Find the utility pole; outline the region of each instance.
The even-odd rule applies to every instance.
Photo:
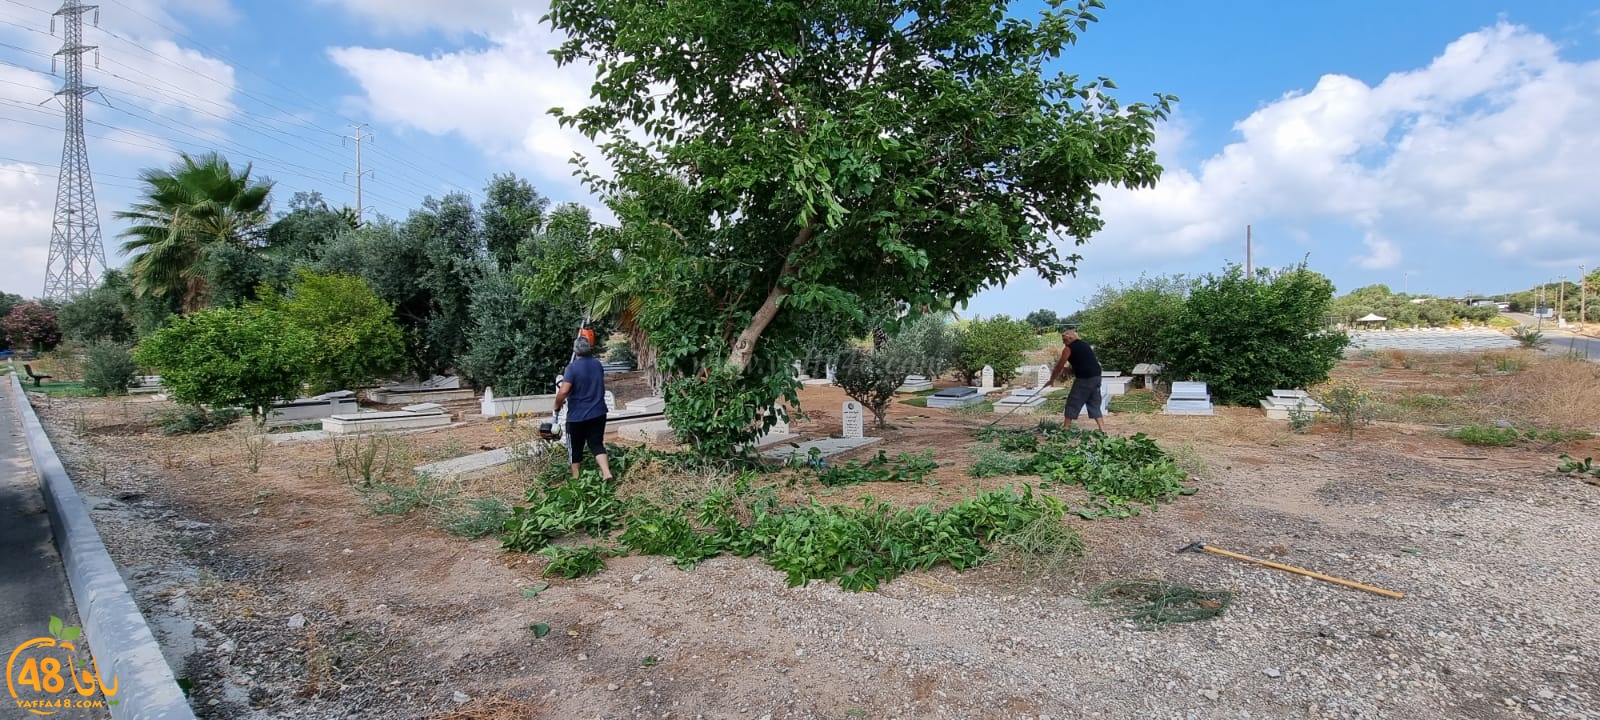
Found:
[[[65,301],[94,288],[100,277],[95,265],[103,272],[106,266],[84,133],[83,99],[98,88],[83,84],[83,54],[97,47],[83,45],[83,14],[94,10],[96,27],[99,20],[98,6],[84,5],[77,0],[64,0],[63,5],[52,16],[51,31],[54,35],[56,16],[63,19],[63,44],[52,59],[52,74],[55,69],[55,57],[61,58],[64,65],[64,85],[54,94],[60,99],[65,111],[63,152],[59,168],[57,193],[43,295],[45,299]]]
[[[356,169],[355,173],[356,189],[356,205],[355,209],[358,223],[362,221],[364,210],[362,191],[362,183],[364,175],[373,171],[363,171],[362,160],[362,146],[363,140],[373,138],[372,133],[366,131],[367,123],[360,123],[348,125],[354,130],[354,134],[350,136],[341,136],[345,139],[353,140],[355,144]]]
[[[1556,310],[1557,325],[1560,326],[1564,320],[1564,291],[1566,282],[1564,273],[1559,276],[1560,283],[1558,286],[1558,300]]]
[[[1247,223],[1246,271],[1246,277],[1253,282],[1252,243],[1252,226]]]

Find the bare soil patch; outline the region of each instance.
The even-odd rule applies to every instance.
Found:
[[[686,572],[661,557],[614,557],[599,575],[576,581],[542,578],[543,557],[502,553],[494,539],[467,541],[445,534],[424,513],[374,517],[355,488],[335,477],[329,442],[266,447],[259,472],[247,472],[240,431],[166,438],[147,431],[160,404],[146,400],[35,400],[115,556],[193,687],[196,710],[207,718],[750,718],[1385,717],[1402,718],[1595,717],[1600,700],[1600,612],[1592,601],[1600,587],[1600,489],[1553,473],[1555,453],[1600,454],[1593,439],[1555,447],[1467,448],[1423,424],[1381,423],[1359,429],[1354,441],[1328,426],[1302,436],[1248,408],[1222,408],[1214,418],[1114,414],[1106,424],[1113,434],[1147,433],[1194,465],[1197,494],[1127,520],[1071,521],[1084,535],[1089,554],[1075,565],[1043,571],[1002,560],[962,574],[944,567],[900,577],[875,593],[849,593],[823,581],[792,588],[758,559],[716,558]],[[858,454],[933,451],[937,484],[874,484],[833,489],[799,483],[787,496],[845,503],[867,493],[899,505],[944,504],[1027,478],[971,478],[964,469],[981,448],[972,431],[997,418],[894,405],[883,442]],[[1118,578],[1163,578],[1234,593],[1234,605],[1219,619],[1147,632],[1084,600],[1094,585]],[[514,434],[501,420],[476,420],[456,428],[405,436],[405,453],[420,461],[507,444]],[[1195,540],[1408,593],[1396,601],[1214,556],[1172,553]],[[1356,359],[1340,369],[1403,395],[1446,392],[1423,370]],[[820,437],[837,431],[841,391],[808,386],[797,431]],[[465,492],[516,495],[516,478],[476,480]],[[1461,380],[1492,390],[1499,377]],[[552,628],[541,640],[528,628],[537,622]]]

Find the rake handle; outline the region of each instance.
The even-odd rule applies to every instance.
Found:
[[[1401,593],[1371,586],[1349,580],[1323,574],[1297,567],[1260,559],[1210,546],[1204,545],[1199,548],[1207,552],[1313,578],[1376,594],[1395,599],[1404,599],[1405,595]]]

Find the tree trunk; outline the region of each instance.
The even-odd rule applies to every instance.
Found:
[[[808,224],[796,236],[769,293],[747,326],[738,336],[727,360],[727,364],[741,374],[746,369],[753,357],[756,343],[764,331],[776,317],[781,299],[792,292],[785,285],[785,280],[796,272],[791,258],[812,235],[814,229]]]

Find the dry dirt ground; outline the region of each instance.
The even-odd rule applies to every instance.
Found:
[[[903,576],[874,593],[849,593],[826,581],[793,588],[758,559],[717,558],[686,572],[660,557],[616,557],[596,576],[574,581],[542,578],[543,558],[501,552],[493,539],[466,541],[441,532],[425,515],[373,516],[357,491],[329,470],[333,452],[328,442],[266,446],[253,474],[240,431],[170,439],[150,432],[154,403],[145,399],[53,400],[34,398],[111,548],[206,718],[1300,718],[1600,718],[1600,488],[1553,473],[1557,453],[1598,455],[1595,441],[1489,449],[1464,446],[1429,426],[1384,423],[1359,429],[1353,441],[1331,426],[1301,436],[1249,409],[1226,408],[1213,418],[1118,414],[1107,420],[1113,434],[1148,433],[1191,465],[1198,493],[1129,520],[1070,521],[1084,533],[1088,555],[1048,576],[998,563],[960,574],[946,567]],[[993,418],[895,404],[882,448],[890,452],[931,450],[941,466],[937,484],[859,486],[838,493],[944,504],[1021,479],[971,480],[972,431]],[[1118,578],[1165,578],[1235,593],[1233,606],[1218,619],[1145,631],[1085,599],[1091,587]],[[418,461],[504,445],[510,436],[502,421],[476,420],[461,427],[403,437],[407,455]],[[1172,552],[1201,539],[1218,546],[1407,593],[1393,600],[1220,557]],[[836,432],[841,394],[832,388],[806,388],[800,432]],[[1353,363],[1340,370],[1378,382],[1409,382],[1410,368]],[[541,640],[529,630],[535,622],[552,628]]]

